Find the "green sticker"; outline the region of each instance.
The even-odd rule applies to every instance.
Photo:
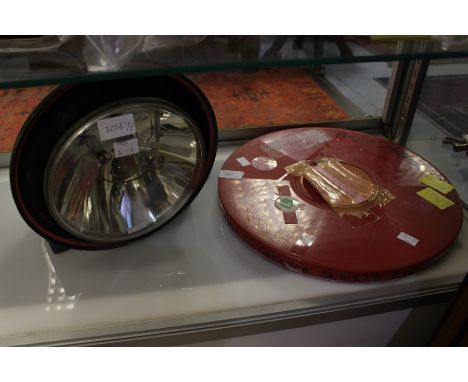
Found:
[[[297,200],[289,196],[279,196],[275,201],[275,206],[279,209],[284,212],[293,212],[300,208],[300,202]]]

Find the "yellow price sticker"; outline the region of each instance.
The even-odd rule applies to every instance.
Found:
[[[447,198],[429,187],[426,187],[426,188],[417,192],[417,194],[435,206],[442,210],[443,210],[455,204],[453,201]]]
[[[420,179],[418,180],[422,183],[433,188],[434,189],[444,194],[446,194],[454,189],[454,187],[450,184],[439,178],[431,174],[426,174]]]

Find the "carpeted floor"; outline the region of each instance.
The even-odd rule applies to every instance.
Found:
[[[265,126],[299,124],[313,122],[349,119],[349,115],[315,82],[306,69],[275,69],[246,72],[216,72],[191,75],[190,77],[203,91],[209,99],[214,109],[219,129],[232,128],[261,127]]]
[[[422,113],[434,122],[445,132],[453,136],[459,137],[463,134],[468,134],[468,102],[467,98],[468,92],[468,75],[446,75],[444,76],[431,76],[426,78],[420,97],[418,107],[418,111]],[[376,82],[377,81],[387,88],[389,78],[375,78]]]
[[[0,153],[8,152],[12,150],[17,134],[29,115],[45,96],[51,92],[54,88],[53,86],[46,86],[44,87],[38,87],[15,89],[0,90]]]
[[[350,117],[314,80],[306,69],[281,69],[261,70],[246,72],[216,72],[191,75],[191,79],[204,91],[212,104],[215,112],[219,128],[237,128],[300,124],[314,122],[349,119]],[[30,113],[53,88],[52,86],[21,89],[0,90],[0,152],[7,152],[11,151],[18,132]]]

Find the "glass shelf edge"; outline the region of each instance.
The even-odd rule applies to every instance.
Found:
[[[75,74],[64,76],[22,79],[9,81],[0,81],[0,89],[5,89],[76,83],[79,82],[89,82],[105,80],[126,79],[164,75],[222,71],[263,69],[291,67],[344,64],[378,62],[384,62],[405,61],[427,59],[444,59],[463,58],[468,57],[468,51],[462,52],[411,53],[396,55],[392,54],[388,55],[376,55],[362,56],[338,57],[315,59],[294,59],[283,61],[256,61],[237,63],[211,64],[192,66],[170,67],[154,69],[143,69],[127,70],[115,72],[103,72]]]

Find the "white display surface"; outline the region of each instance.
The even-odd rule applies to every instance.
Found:
[[[309,309],[319,312],[346,306],[403,298],[456,286],[468,270],[468,253],[464,247],[468,244],[468,234],[465,221],[460,235],[445,257],[425,270],[397,280],[370,284],[350,284],[323,280],[294,273],[278,266],[258,255],[238,238],[228,225],[220,209],[217,192],[217,178],[223,163],[237,145],[219,146],[215,164],[206,185],[191,205],[167,226],[144,239],[122,248],[105,251],[91,252],[71,250],[60,254],[52,254],[45,251],[44,241],[23,222],[11,197],[7,169],[0,170],[0,217],[0,345],[16,345],[81,340],[92,341],[120,335],[130,335],[148,331],[156,333],[175,332],[183,328],[196,327],[202,330],[224,320],[241,323],[247,319],[281,313],[292,314],[299,310]]]

